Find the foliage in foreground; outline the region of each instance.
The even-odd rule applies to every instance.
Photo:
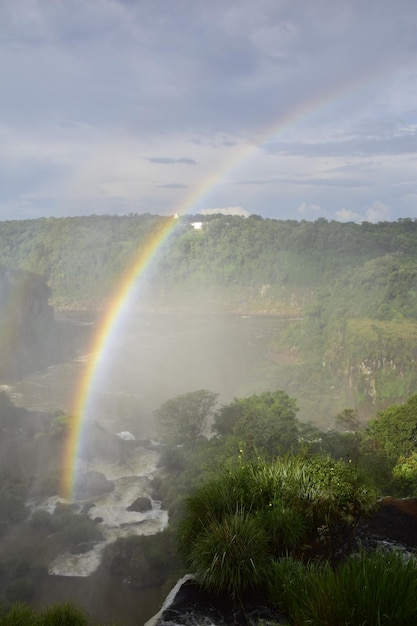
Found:
[[[80,609],[68,603],[60,605],[53,605],[41,612],[37,612],[31,607],[25,604],[16,603],[9,610],[0,612],[0,626],[89,626],[91,623],[86,614]]]
[[[291,557],[270,563],[269,574],[266,584],[271,602],[286,614],[294,626],[303,626],[307,624],[314,626],[403,626],[417,623],[417,605],[415,601],[417,590],[417,561],[413,558],[405,559],[404,555],[398,552],[383,552],[379,550],[369,554],[362,553],[349,558],[334,571],[328,562],[303,564]]]
[[[231,470],[203,484],[186,501],[184,517],[179,525],[178,534],[179,547],[190,569],[206,589],[216,592],[225,591],[237,599],[248,591],[259,589],[269,576],[270,559],[279,558],[309,542],[314,542],[340,523],[350,523],[358,513],[368,510],[375,501],[375,493],[354,469],[343,463],[320,457],[307,459],[299,457],[286,457],[269,464],[261,461]]]

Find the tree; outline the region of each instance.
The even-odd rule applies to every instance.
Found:
[[[344,435],[343,439],[346,446],[345,453],[348,459],[354,461],[355,467],[358,467],[361,444],[363,437],[363,426],[358,414],[358,411],[353,409],[345,409],[336,416],[335,420],[340,429],[344,429]]]
[[[378,413],[376,418],[369,422],[368,429],[371,436],[376,442],[385,452],[394,464],[400,457],[408,457],[417,451],[417,394],[414,394],[404,405],[394,405]]]
[[[257,451],[271,457],[281,454],[297,447],[298,441],[298,421],[296,417],[297,408],[294,400],[281,390],[273,392],[266,392],[243,399],[235,399],[231,404],[223,406],[216,414],[213,429],[216,434],[221,436],[228,435],[233,435],[241,440],[243,444],[247,445],[250,451]]]
[[[211,414],[217,400],[218,394],[203,389],[197,391],[179,395],[165,402],[161,406],[154,414],[157,421],[157,429],[163,442],[169,445],[179,445],[193,442],[203,434],[206,427],[208,418]]]

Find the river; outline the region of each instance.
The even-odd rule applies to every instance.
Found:
[[[124,320],[124,325],[105,352],[99,378],[94,387],[93,418],[113,434],[128,433],[137,439],[154,437],[153,412],[166,400],[182,393],[202,389],[218,393],[220,403],[227,403],[235,397],[242,397],[280,386],[270,348],[271,342],[288,322],[271,317],[160,314],[156,315],[132,315]],[[129,626],[144,624],[160,607],[167,589],[133,590],[119,581],[99,578],[95,574],[105,542],[87,553],[81,555],[61,554],[50,566],[49,575],[39,578],[36,603],[40,607],[53,602],[71,601],[86,609],[93,619],[108,623],[112,621]],[[95,460],[89,469],[98,469],[116,484],[114,492],[96,499],[92,515],[103,519],[102,526],[107,543],[132,531],[143,534],[155,534],[167,524],[167,516],[158,502],[152,502],[152,510],[145,514],[127,512],[126,508],[138,494],[148,496],[148,479],[156,471],[158,456],[157,452],[138,448],[137,457],[126,466],[105,464]],[[71,315],[56,318],[61,327],[71,327],[75,351],[72,359],[35,372],[7,388],[16,405],[39,411],[71,411],[80,381],[94,356],[89,347],[98,327],[94,317]],[[57,498],[29,503],[30,507],[53,510]]]

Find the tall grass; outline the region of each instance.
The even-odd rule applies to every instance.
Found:
[[[277,561],[271,565],[267,585],[270,599],[286,614],[294,626],[395,626],[411,626],[417,623],[417,561],[413,558],[406,560],[400,553],[376,551],[370,554],[361,553],[347,560],[334,571],[328,563],[303,565],[294,559],[288,558]]]
[[[84,611],[69,603],[53,605],[40,612],[36,612],[34,608],[24,603],[15,603],[7,610],[0,610],[0,626],[89,626],[93,624]],[[114,623],[113,626],[118,626]]]
[[[35,613],[32,607],[22,603],[15,603],[7,612],[5,611],[0,614],[0,626],[36,626],[39,624],[38,617]]]
[[[230,594],[232,598],[238,598],[242,593],[260,586],[266,574],[266,568],[268,564],[268,554],[267,550],[268,538],[265,532],[253,515],[239,511],[224,516],[222,520],[213,520],[201,534],[190,553],[188,562],[192,570],[198,572],[200,583],[206,588],[215,592],[221,592],[225,591]]]
[[[89,620],[83,611],[68,603],[50,606],[42,612],[38,613],[31,607],[22,603],[16,603],[10,607],[8,611],[0,615],[0,626],[88,626]]]
[[[68,603],[63,603],[65,604],[52,606],[46,609],[40,617],[39,626],[88,626],[89,621],[84,612]]]
[[[323,526],[349,521],[359,511],[366,510],[375,500],[375,493],[370,490],[354,470],[340,462],[335,462],[325,458],[286,457],[270,464],[262,461],[244,465],[224,473],[200,486],[186,501],[183,518],[178,526],[178,544],[187,564],[203,585],[215,591],[225,590],[236,596],[243,594],[247,589],[261,585],[261,576],[265,571],[265,565],[269,559],[284,556],[290,551],[300,547],[307,538],[317,538]]]

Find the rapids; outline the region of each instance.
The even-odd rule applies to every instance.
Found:
[[[94,572],[100,564],[102,553],[106,544],[130,535],[148,535],[155,534],[165,528],[168,522],[167,512],[161,508],[161,502],[152,500],[150,486],[150,478],[157,472],[158,452],[138,447],[125,463],[108,463],[93,461],[88,463],[88,470],[100,472],[113,482],[115,488],[112,492],[72,503],[72,510],[77,513],[83,510],[88,505],[88,516],[93,520],[100,519],[99,526],[105,540],[93,546],[90,550],[77,554],[69,552],[62,553],[50,564],[49,571],[50,575],[71,576],[88,576]],[[43,509],[52,513],[58,503],[67,504],[65,500],[56,496],[52,498],[29,500],[28,505],[32,512],[38,509]],[[152,502],[152,509],[143,513],[126,510],[138,496],[148,496]]]
[[[270,351],[271,342],[291,321],[268,317],[159,314],[133,317],[113,343],[111,354],[107,354],[100,382],[97,386],[92,418],[111,435],[118,435],[128,446],[133,440],[142,441],[154,438],[153,412],[165,401],[179,394],[201,389],[219,393],[219,403],[228,403],[231,399],[282,386],[276,361]],[[105,539],[82,554],[61,553],[49,566],[49,575],[39,577],[34,603],[40,607],[59,602],[72,602],[85,609],[94,620],[104,624],[113,622],[129,626],[139,626],[158,611],[169,589],[152,588],[132,589],[125,582],[113,577],[106,578],[97,570],[105,546],[119,537],[134,534],[150,535],[163,529],[168,524],[167,513],[152,497],[150,481],[157,471],[159,450],[139,445],[126,458],[116,463],[106,463],[95,458],[89,459],[87,470],[100,472],[115,484],[113,492],[73,504],[78,511],[85,510],[93,520],[101,519],[99,525]],[[35,411],[53,412],[59,410],[71,415],[78,387],[94,356],[91,351],[91,340],[97,332],[95,320],[86,316],[69,315],[60,318],[60,324],[71,327],[70,335],[75,339],[72,358],[31,374],[21,380],[3,387],[16,405]],[[31,499],[28,503],[31,511],[42,508],[52,513],[57,504],[66,502],[57,497],[46,499]],[[149,497],[152,501],[152,509],[144,513],[128,512],[127,508],[139,496]]]

